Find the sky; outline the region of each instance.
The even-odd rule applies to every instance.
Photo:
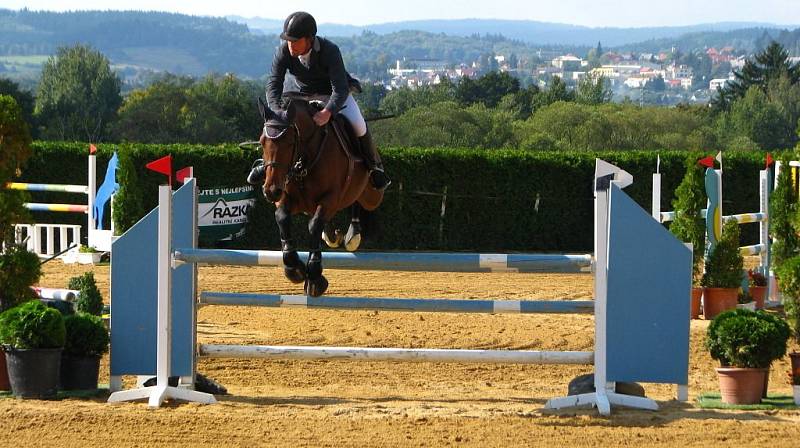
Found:
[[[599,27],[673,26],[732,21],[765,22],[781,25],[800,25],[800,0],[674,0],[664,1],[642,0],[555,0],[535,1],[513,0],[330,0],[287,1],[263,0],[236,0],[227,2],[215,0],[70,0],[0,0],[0,8],[62,11],[67,10],[139,10],[176,12],[195,15],[218,16],[235,15],[279,19],[283,19],[293,11],[302,10],[310,12],[321,23],[361,25],[411,20],[468,18],[533,20]]]

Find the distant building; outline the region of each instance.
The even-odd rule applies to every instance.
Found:
[[[646,85],[649,80],[648,78],[635,76],[637,77],[629,77],[624,81],[624,85],[630,88],[642,88]]]
[[[726,78],[720,78],[718,79],[712,79],[709,84],[709,88],[712,92],[716,92],[719,88],[720,89],[724,88],[727,83],[731,81],[730,80]]]
[[[672,65],[667,68],[666,72],[669,79],[683,79],[687,78],[691,79],[693,76],[693,72],[692,68],[686,65]]]
[[[565,56],[559,56],[551,61],[552,66],[560,69],[565,72],[576,72],[581,70],[583,60],[579,58],[572,55],[567,55]]]

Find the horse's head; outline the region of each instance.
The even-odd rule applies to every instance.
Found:
[[[273,111],[269,108],[259,98],[259,110],[265,122],[263,133],[260,140],[263,150],[263,158],[265,163],[266,175],[263,191],[266,198],[272,202],[277,202],[282,196],[287,181],[287,177],[293,165],[299,156],[299,132],[295,123],[296,107],[291,102],[285,111]]]
[[[306,100],[298,99],[290,99],[285,111],[273,111],[259,99],[259,110],[265,122],[264,131],[260,140],[263,150],[263,157],[266,169],[266,176],[263,188],[265,197],[272,202],[280,201],[289,176],[294,166],[304,151],[303,138],[307,139],[317,130],[312,118],[314,112]]]

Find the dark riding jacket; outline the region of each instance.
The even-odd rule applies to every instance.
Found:
[[[342,108],[349,94],[349,80],[352,79],[345,69],[341,54],[337,45],[322,37],[315,37],[310,54],[309,65],[305,66],[298,57],[291,57],[287,42],[283,41],[276,50],[272,65],[272,71],[268,81],[266,93],[269,106],[272,110],[282,109],[281,100],[286,71],[293,75],[302,94],[315,95],[331,95],[325,108],[335,114]]]

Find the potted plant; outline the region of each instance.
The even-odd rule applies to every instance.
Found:
[[[66,336],[61,365],[61,388],[65,390],[80,390],[97,389],[99,369],[101,357],[108,351],[109,335],[100,317],[85,313],[78,313],[65,317],[64,321],[66,332]]]
[[[83,264],[95,264],[100,262],[102,256],[102,252],[98,251],[94,248],[90,246],[80,245],[77,255],[77,259],[78,263]]]
[[[800,343],[800,256],[796,256],[785,261],[779,265],[776,274],[781,280],[783,295],[783,299],[784,313],[792,335],[797,343]],[[793,377],[793,385],[797,386],[800,382],[800,352],[794,351],[790,353],[791,373]],[[796,386],[794,389],[796,402],[800,397],[800,391]]]
[[[738,291],[742,282],[743,258],[739,249],[739,226],[737,221],[726,221],[723,226],[722,236],[715,246],[710,249],[705,265],[706,269],[701,282],[704,287],[704,306],[703,311],[705,319],[712,319],[718,314],[726,310],[736,308],[738,297]]]
[[[784,320],[763,311],[753,311],[741,309],[736,309],[721,313],[711,323],[707,331],[706,346],[713,358],[720,361],[721,367],[716,369],[719,376],[722,401],[731,404],[752,404],[759,403],[763,395],[769,367],[773,361],[784,356],[790,334],[789,328]]]
[[[73,277],[69,280],[68,289],[79,290],[78,298],[75,304],[76,311],[91,314],[97,316],[101,316],[103,309],[103,298],[96,284],[94,273],[90,271],[80,276]]]
[[[65,340],[65,331],[64,320],[58,311],[43,304],[36,299],[17,306],[0,314],[0,344],[4,345],[12,391],[15,396],[26,398],[52,398],[57,394],[61,354]]]
[[[699,317],[701,297],[703,291],[699,284],[702,278],[706,231],[704,218],[700,215],[707,202],[704,180],[704,168],[697,163],[696,157],[691,156],[685,161],[686,171],[680,184],[676,190],[676,197],[672,203],[675,217],[669,229],[680,241],[693,244],[693,285],[691,298],[690,315],[693,319]]]
[[[5,252],[0,254],[0,312],[13,308],[19,304],[36,298],[36,293],[29,287],[37,282],[41,274],[40,262],[37,255],[27,251],[25,247],[7,243]],[[0,390],[10,390],[10,385],[6,363],[6,359],[3,353],[2,347],[0,347]]]
[[[769,232],[773,242],[771,249],[771,262],[773,269],[777,270],[783,262],[798,255],[798,236],[793,222],[795,217],[797,200],[798,200],[789,167],[788,160],[782,160],[783,166],[787,169],[782,169],[778,175],[774,191],[770,194],[769,203]]]
[[[748,272],[748,293],[755,303],[755,309],[763,309],[765,303],[767,291],[767,278],[763,273],[750,269]]]

